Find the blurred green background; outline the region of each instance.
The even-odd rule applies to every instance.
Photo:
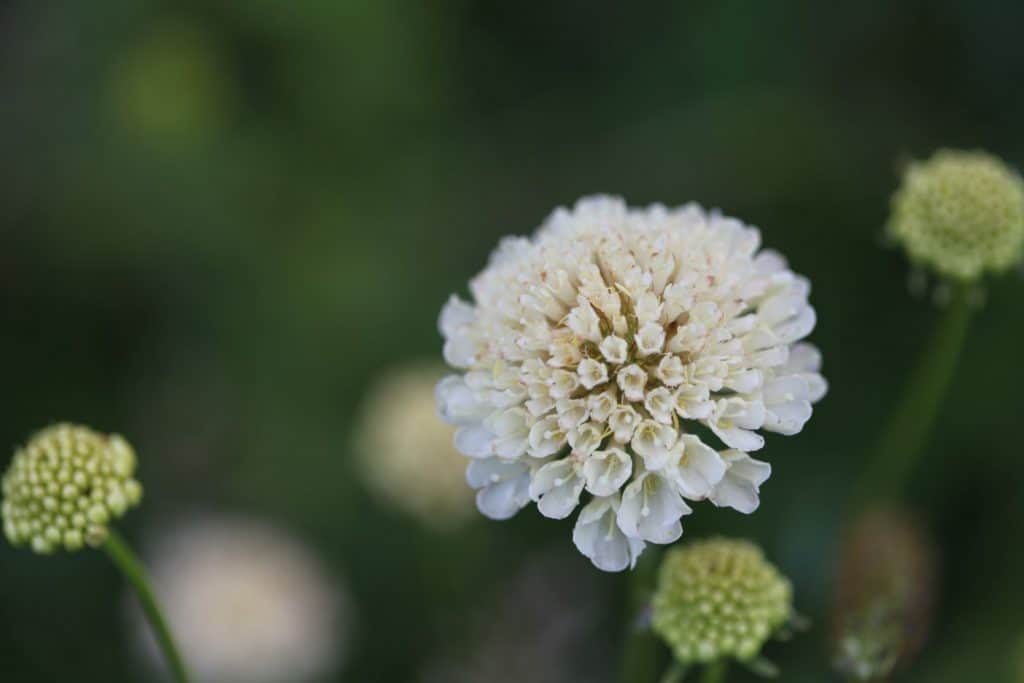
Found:
[[[612,680],[625,578],[600,574],[570,548],[571,522],[543,521],[532,507],[505,524],[480,520],[461,532],[439,536],[368,496],[352,465],[350,437],[362,395],[378,374],[400,362],[440,356],[436,316],[449,292],[463,291],[501,235],[530,233],[550,210],[591,192],[622,194],[631,203],[701,201],[761,227],[766,241],[812,280],[820,324],[811,339],[822,348],[831,391],[800,437],[770,440],[765,454],[775,468],[752,517],[702,506],[688,519],[687,534],[729,533],[754,537],[795,582],[797,605],[814,620],[812,630],[767,651],[789,682],[829,680],[827,644],[831,579],[844,497],[937,314],[930,302],[909,294],[905,259],[881,246],[881,230],[901,164],[941,146],[985,148],[1016,164],[1024,161],[1024,4],[994,0],[819,3],[806,0],[619,3],[606,1],[537,3],[232,0],[188,1],[9,2],[0,11],[0,349],[3,395],[0,441],[11,449],[53,419],[74,420],[127,435],[139,450],[147,500],[124,521],[126,535],[142,543],[146,528],[184,509],[228,510],[276,520],[310,543],[348,588],[356,615],[341,681],[417,681],[434,661],[472,650],[478,615],[541,550],[555,549],[571,586],[587,584],[584,647],[546,655],[588,681]],[[1020,453],[1022,284],[1016,274],[990,285],[937,433],[914,479],[915,498],[940,542],[943,581],[932,638],[906,681],[1007,681],[1024,620]],[[42,559],[0,543],[0,677],[5,681],[143,681],[125,625],[120,578],[97,552]]]

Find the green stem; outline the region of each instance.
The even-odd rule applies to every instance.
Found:
[[[642,615],[649,605],[662,553],[661,547],[649,546],[639,560],[637,565],[629,575],[629,581],[626,612],[626,624],[627,632],[622,655],[620,681],[624,683],[652,683],[658,679],[660,654],[659,643],[648,625],[642,623]]]
[[[953,294],[910,378],[903,395],[876,447],[861,482],[858,498],[860,504],[887,499],[899,495],[924,448],[954,374],[959,356],[968,332],[974,310],[971,287],[967,285],[954,285]]]
[[[688,670],[688,667],[677,661],[673,661],[669,668],[662,677],[660,683],[682,683]]]
[[[728,662],[724,658],[705,666],[701,679],[701,683],[723,683],[727,680],[728,666]]]
[[[103,546],[108,555],[132,586],[155,634],[157,641],[165,656],[167,662],[177,683],[187,683],[188,679],[183,661],[176,647],[167,623],[160,609],[155,596],[149,584],[144,567],[123,539],[114,531],[110,529]]]

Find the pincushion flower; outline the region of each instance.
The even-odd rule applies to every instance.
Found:
[[[103,435],[86,427],[64,423],[53,425],[36,433],[26,445],[17,451],[2,481],[3,500],[2,512],[5,535],[13,545],[29,544],[36,553],[47,554],[58,550],[77,551],[86,545],[100,546],[107,537],[109,523],[140,502],[143,488],[134,477],[137,462],[135,452],[125,439],[118,435]]]
[[[347,636],[344,595],[309,548],[281,529],[246,518],[200,517],[158,532],[146,557],[153,568],[155,591],[166,601],[168,621],[175,630],[196,681],[215,683],[249,683],[320,680],[336,671]],[[139,644],[154,670],[162,665],[147,631],[139,628]]]
[[[945,277],[964,281],[973,280],[988,272],[999,273],[1020,262],[1024,248],[1024,180],[997,158],[985,153],[941,149],[926,161],[912,163],[905,173],[902,184],[892,199],[892,213],[888,226],[888,233],[905,247],[911,259]]]
[[[465,485],[464,460],[452,444],[453,428],[437,419],[433,388],[444,373],[443,368],[429,365],[397,368],[387,373],[372,387],[365,400],[355,442],[361,474],[372,492],[381,500],[405,512],[427,526],[443,531],[462,525],[474,512],[471,492]]]
[[[138,457],[131,446],[122,436],[101,434],[87,427],[68,423],[59,423],[38,431],[15,455],[2,480],[2,514],[5,537],[15,546],[28,543],[35,552],[44,555],[63,549],[74,553],[86,546],[103,549],[134,590],[141,608],[153,631],[154,652],[161,653],[173,680],[184,683],[188,680],[186,669],[165,619],[149,585],[145,569],[129,546],[110,525],[142,500],[143,490],[135,475]]]
[[[726,659],[749,661],[758,655],[764,643],[794,617],[791,584],[764,556],[760,548],[749,541],[715,538],[674,547],[667,553],[659,572],[658,586],[653,597],[652,628],[670,646],[679,663],[708,663]]]
[[[601,569],[617,572],[633,565],[646,543],[671,543],[682,534],[681,517],[691,512],[690,502],[705,500],[748,513],[757,508],[760,485],[768,478],[771,466],[748,455],[764,446],[763,430],[788,435],[799,433],[826,389],[816,348],[801,342],[816,325],[808,281],[789,270],[781,254],[760,248],[759,230],[696,205],[631,209],[617,198],[593,197],[554,212],[533,236],[503,239],[484,270],[470,282],[471,302],[452,296],[439,317],[446,361],[458,371],[439,382],[437,393],[441,416],[456,426],[455,446],[471,460],[466,473],[481,512],[492,519],[508,519],[532,500],[546,517],[565,518],[583,502],[573,535],[575,545]]]

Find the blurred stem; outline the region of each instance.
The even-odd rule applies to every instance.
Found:
[[[660,683],[681,683],[684,679],[688,670],[686,666],[677,661],[673,661],[669,668],[662,677]]]
[[[870,459],[859,489],[858,503],[862,504],[899,495],[927,443],[928,436],[934,424],[951,381],[973,316],[972,286],[967,284],[955,284],[949,301],[905,388],[904,393]]]
[[[624,683],[653,683],[658,680],[660,652],[659,643],[650,628],[648,610],[663,549],[651,545],[641,556],[636,566],[629,575],[629,579],[626,612],[626,636],[622,655],[620,681]]]
[[[132,586],[156,637],[158,643],[177,683],[187,683],[188,679],[185,668],[166,621],[160,609],[145,572],[144,567],[125,541],[114,530],[109,530],[103,547],[111,559]]]
[[[723,683],[727,680],[728,666],[728,662],[724,658],[707,665],[704,669],[701,679],[701,683]]]

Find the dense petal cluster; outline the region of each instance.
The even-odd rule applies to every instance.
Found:
[[[752,543],[740,540],[712,539],[670,549],[660,569],[658,585],[653,600],[653,628],[671,647],[677,659],[684,663],[700,662],[705,663],[727,658],[748,661],[758,654],[765,641],[793,617],[791,585]]]
[[[327,680],[340,666],[348,635],[346,594],[308,547],[282,529],[247,518],[199,517],[156,533],[145,556],[168,621],[196,681],[224,683],[271,683]],[[140,610],[133,611],[141,650],[153,668],[163,670],[165,661]]]
[[[14,545],[29,543],[35,552],[46,554],[62,548],[69,551],[80,550],[85,544],[98,545],[106,538],[108,523],[139,503],[142,495],[142,487],[133,477],[136,466],[136,456],[130,445],[119,435],[103,435],[81,426],[58,424],[38,432],[27,445],[17,451],[2,483],[3,496],[2,511],[5,536]]]
[[[434,392],[435,385],[444,373],[443,368],[431,366],[410,366],[396,369],[386,374],[370,391],[365,400],[356,438],[360,469],[364,480],[375,495],[387,503],[409,514],[427,526],[443,530],[459,525],[473,513],[472,493],[466,486],[464,473],[465,461],[452,444],[453,428],[438,420]]]
[[[618,198],[597,197],[580,200],[573,210],[557,209],[532,238],[506,238],[485,270],[470,282],[473,303],[452,296],[439,318],[446,362],[461,371],[442,380],[436,390],[442,417],[456,426],[455,446],[471,460],[466,474],[482,514],[495,519],[507,519],[533,499],[544,516],[564,519],[590,494],[573,533],[576,546],[600,568],[614,572],[632,566],[647,542],[671,543],[682,534],[680,518],[692,511],[686,501],[705,500],[748,513],[757,508],[759,486],[770,476],[770,466],[747,455],[765,444],[759,429],[790,435],[799,432],[826,389],[816,348],[800,342],[816,325],[807,280],[791,272],[780,254],[760,249],[759,230],[695,205],[630,209]]]
[[[908,167],[901,186],[892,199],[892,214],[888,228],[890,234],[905,247],[911,259],[945,276],[965,280],[975,279],[986,272],[1001,272],[1020,261],[1024,244],[1024,181],[998,159],[985,153],[941,150],[924,162],[913,163]]]

